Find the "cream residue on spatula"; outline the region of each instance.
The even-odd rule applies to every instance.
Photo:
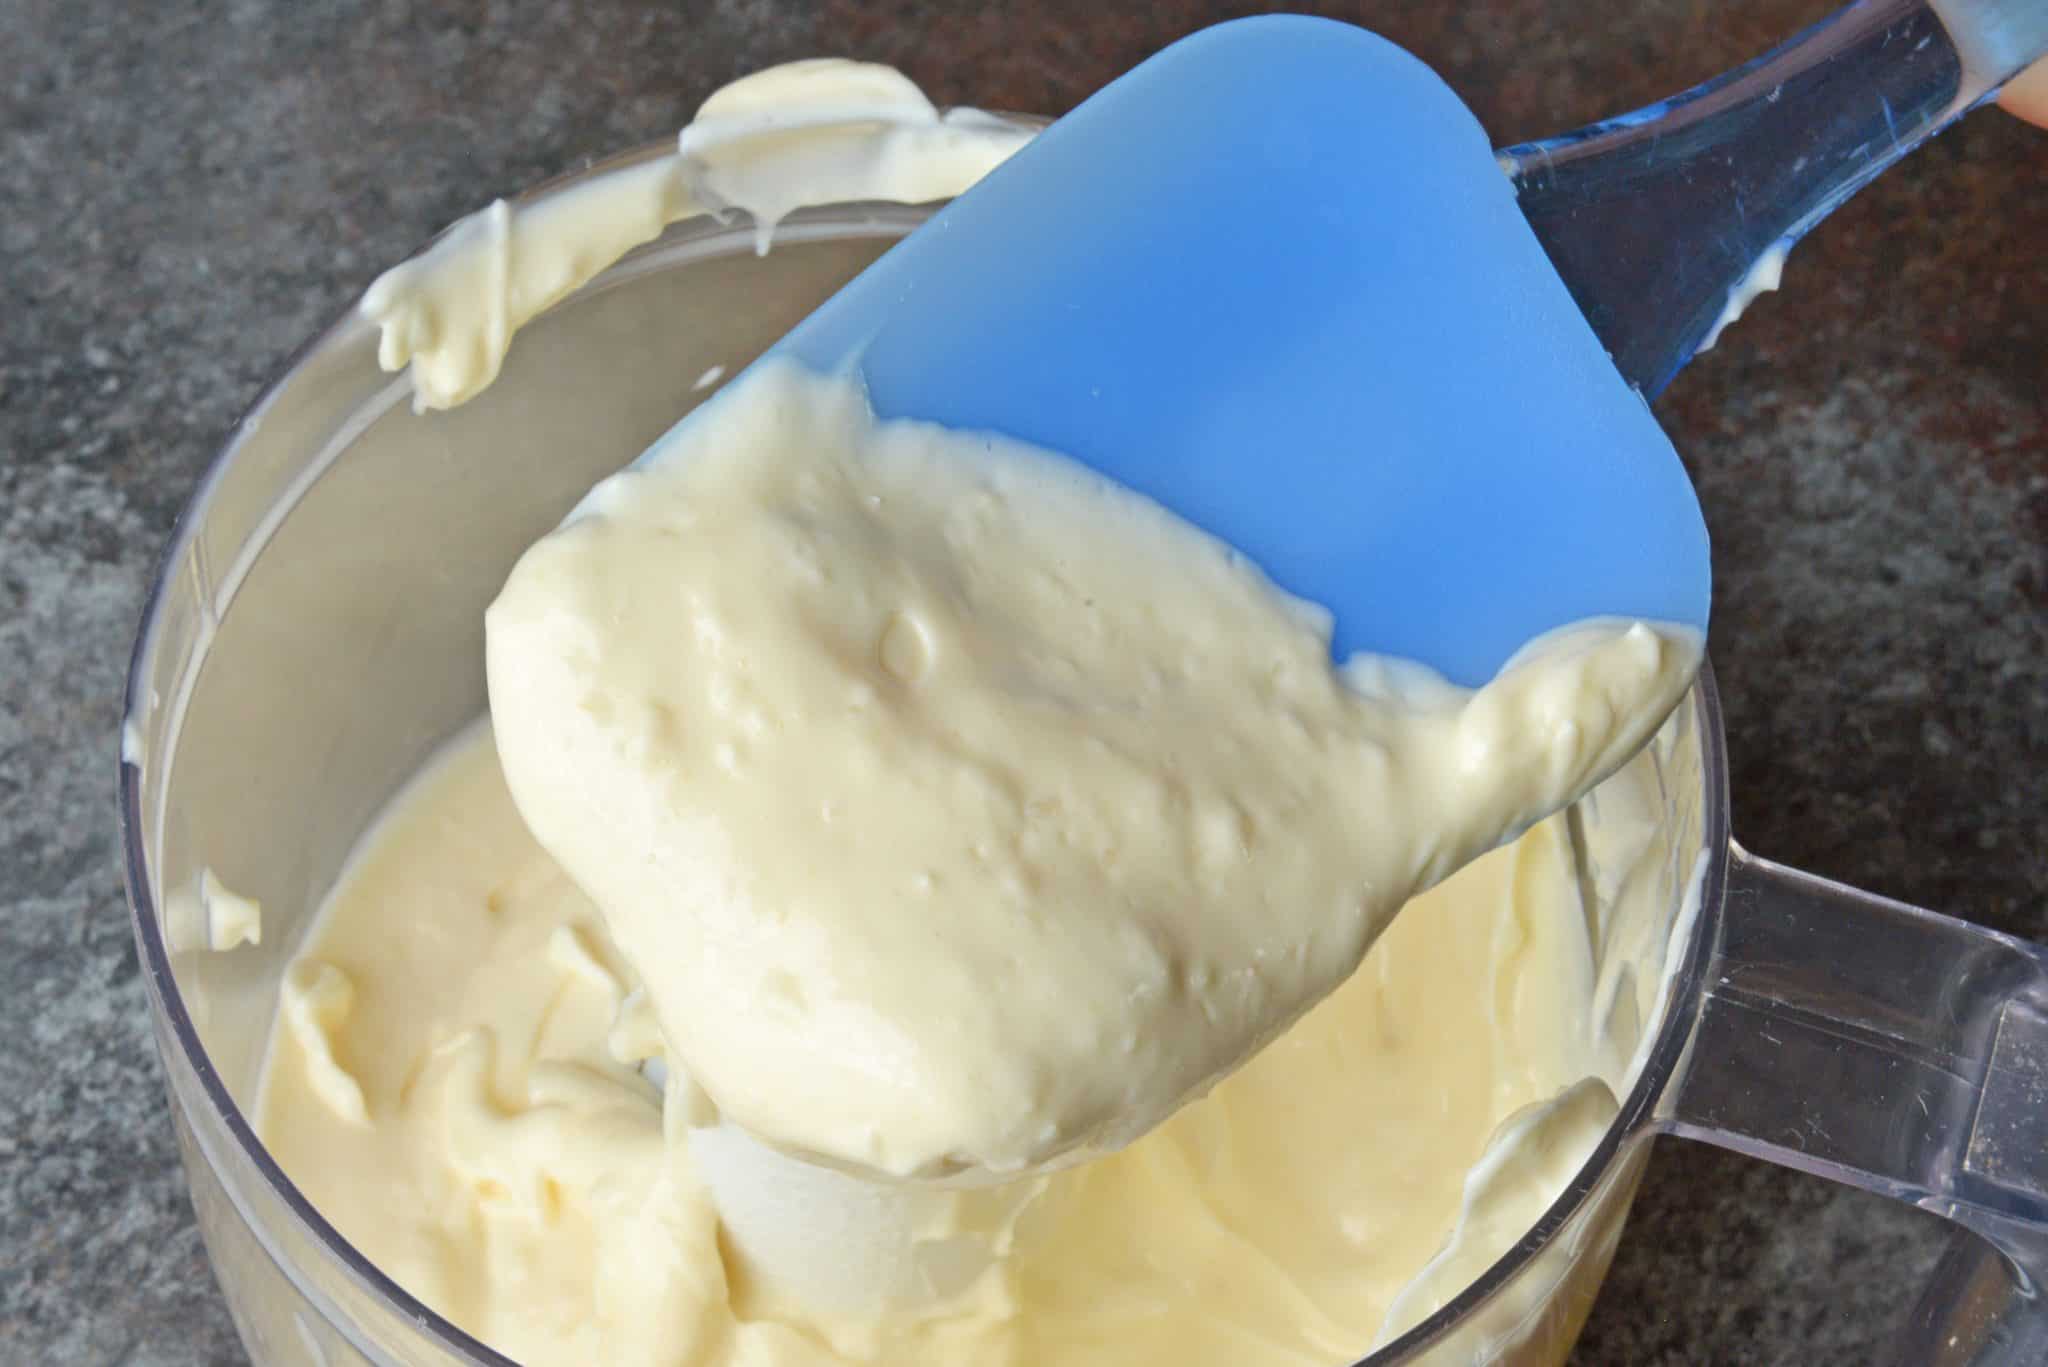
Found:
[[[788,1152],[888,1177],[1004,1177],[1125,1146],[1236,1067],[1344,980],[1404,901],[1583,791],[1638,749],[1688,686],[1701,654],[1695,632],[1596,621],[1543,639],[1475,694],[1381,660],[1331,664],[1327,616],[1282,592],[1221,542],[1072,462],[1010,442],[870,416],[858,387],[773,361],[735,382],[524,556],[486,618],[491,707],[508,784],[533,833],[593,899],[646,987],[670,1055],[727,1119]]]

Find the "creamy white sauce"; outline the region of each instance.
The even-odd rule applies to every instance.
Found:
[[[1784,267],[1789,256],[1790,244],[1781,240],[1765,251],[1732,289],[1721,313],[1698,349],[1702,353],[1712,350],[1727,327],[1736,322],[1758,298],[1781,287]]]
[[[486,617],[491,707],[508,782],[530,829],[596,903],[646,988],[670,1057],[728,1120],[789,1152],[889,1178],[1001,1178],[1122,1148],[1232,1070],[1341,982],[1409,897],[1571,799],[1634,753],[1688,686],[1701,654],[1696,632],[1600,621],[1539,641],[1484,690],[1384,686],[1385,665],[1332,666],[1326,615],[1284,594],[1221,542],[1062,457],[923,423],[874,421],[857,386],[777,362],[759,365],[672,431],[641,466],[598,486],[578,517],[527,552]]]
[[[202,869],[197,879],[167,896],[164,915],[164,931],[167,944],[173,953],[199,951],[226,952],[244,944],[260,945],[262,937],[261,904],[230,889],[210,867]]]
[[[1505,1251],[1559,1192],[1610,1122],[1665,976],[1661,947],[1684,889],[1673,881],[1661,795],[1670,759],[1646,754],[1602,788],[1589,836],[1602,901],[1583,908],[1567,820],[1553,817],[1424,894],[1379,937],[1362,968],[1269,1048],[1126,1150],[1037,1179],[1024,1210],[1009,1213],[966,1192],[937,1192],[918,1235],[923,1256],[1000,1248],[944,1309],[816,1314],[778,1300],[720,1247],[722,1216],[707,1195],[687,1117],[671,1113],[666,1143],[662,1096],[635,1068],[662,1047],[600,914],[526,832],[501,778],[489,729],[479,726],[426,766],[362,840],[288,971],[255,1121],[261,1138],[296,1184],[359,1250],[438,1312],[529,1367],[822,1367],[826,1365],[1076,1367],[1333,1367],[1406,1329]],[[822,1251],[860,1252],[826,1233]]]
[[[208,948],[217,952],[228,950],[243,944],[260,945],[263,936],[260,903],[229,889],[209,867],[201,874],[201,899],[205,908]]]
[[[889,67],[832,58],[775,66],[730,84],[713,95],[679,137],[675,155],[610,172],[520,207],[501,200],[451,226],[428,251],[382,274],[365,293],[360,310],[380,328],[379,362],[387,371],[410,367],[417,409],[449,408],[473,398],[496,378],[515,331],[641,244],[654,240],[668,224],[704,213],[746,212],[756,224],[758,249],[765,251],[778,221],[805,206],[867,200],[920,203],[957,195],[1030,140],[1032,128],[974,110],[939,111],[910,81]]]
[[[463,799],[438,799],[431,840],[413,829],[415,806],[385,827],[407,851],[357,869],[286,985],[265,1138],[292,1165],[321,1165],[329,1200],[362,1207],[345,1227],[381,1263],[443,1312],[531,1361],[1305,1363],[1347,1359],[1451,1295],[1521,1232],[1591,1148],[1639,1042],[1643,987],[1575,977],[1575,889],[1517,874],[1484,955],[1423,928],[1423,907],[1388,931],[1388,919],[1416,893],[1622,762],[1676,700],[1698,664],[1697,637],[1644,624],[1590,623],[1535,645],[1491,688],[1471,697],[1396,661],[1360,661],[1341,675],[1329,663],[1319,615],[1151,506],[1038,455],[873,424],[842,385],[766,371],[714,400],[729,421],[666,474],[635,476],[593,497],[598,515],[548,541],[527,560],[492,617],[493,699],[501,745],[532,826],[604,908],[603,927],[468,760]],[[791,209],[854,199],[944,199],[970,185],[1031,136],[1028,128],[964,110],[941,115],[906,80],[882,67],[800,62],[727,87],[680,138],[677,152],[516,209],[501,201],[387,274],[364,296],[421,408],[473,397],[495,377],[516,329],[671,222],[701,212],[751,212],[765,251],[775,223]],[[874,1262],[956,1294],[931,1306],[823,1315],[760,1281],[745,1249],[717,1251],[719,1214],[703,1196],[721,1131],[870,1174],[974,1178],[1055,1170],[999,1190],[934,1193]],[[760,453],[777,422],[830,421],[752,484],[731,451]],[[865,1199],[855,1185],[797,1211],[739,1224],[770,1240]],[[534,910],[545,942],[457,910],[527,906],[519,867],[548,889]],[[682,589],[668,617],[636,625],[629,584]],[[604,556],[553,575],[564,546],[588,550],[594,527],[631,528]],[[1455,1121],[1412,1114],[1412,1097],[1475,1090]],[[694,502],[750,530],[713,554]],[[667,1073],[665,1127],[633,1108],[654,1105],[640,1067]],[[465,841],[445,802],[482,805],[488,828]],[[1554,863],[1556,822],[1539,825],[1515,846]],[[1132,1317],[1128,1305],[1180,1304],[1184,1325]],[[841,1231],[860,1244],[914,1204]],[[414,1008],[406,982],[461,989]],[[1383,947],[1410,936],[1429,947],[1412,963]],[[1349,977],[1384,931],[1378,972]],[[1221,1243],[1198,1212],[1234,1212]],[[1242,1141],[1265,1159],[1213,1165]],[[1353,1001],[1337,1036],[1311,1027]],[[1217,1265],[1237,1270],[1228,1293],[1210,1284]]]

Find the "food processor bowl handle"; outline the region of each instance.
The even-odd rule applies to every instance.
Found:
[[[1781,866],[1732,846],[1724,902],[1690,1040],[1657,1112],[1658,1127],[1914,1204],[1956,1222],[1963,1230],[1900,1339],[1904,1363],[1979,1366],[2048,1362],[2048,969],[2048,950],[2029,942]]]
[[[1956,1229],[1902,1335],[1896,1361],[1918,1367],[1991,1367],[1995,1364],[2048,1362],[2048,1314],[2043,1313],[2039,1281],[2016,1274],[2016,1264],[1997,1248],[1965,1229]],[[2027,1264],[2038,1270],[2048,1254],[2036,1247]]]

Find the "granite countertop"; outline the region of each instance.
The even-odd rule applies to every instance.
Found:
[[[683,6],[594,1],[538,4],[18,1],[0,8],[0,658],[0,1363],[202,1364],[241,1360],[184,1192],[120,886],[113,801],[120,679],[146,583],[181,502],[237,415],[298,342],[442,223],[498,194],[671,130],[721,81],[778,59],[837,52],[898,63],[940,100],[1055,113],[1168,39],[1239,8],[1164,2],[1139,19],[1108,5],[726,0]],[[2041,840],[2048,709],[2048,136],[1982,113],[1863,195],[1794,252],[1784,293],[1765,300],[1658,405],[1697,478],[1717,547],[1714,657],[1728,711],[1737,830],[1750,847],[1806,868],[2023,934],[2048,937],[2048,843]],[[1578,1362],[1863,1364],[1879,1357],[1944,1238],[1933,1218],[1697,1145],[1663,1140]],[[1539,135],[1646,102],[1763,50],[1825,9],[1793,0],[1643,0],[1600,16],[1569,0],[1422,5],[1356,0],[1326,9],[1382,29],[1448,73],[1502,142]]]

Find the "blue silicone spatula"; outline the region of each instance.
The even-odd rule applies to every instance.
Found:
[[[2048,48],[2048,0],[1861,3],[1749,67],[1643,114],[1495,156],[1473,115],[1427,68],[1388,43],[1347,25],[1285,16],[1241,21],[1196,34],[1111,84],[873,265],[770,351],[826,373],[856,372],[878,414],[999,432],[1071,454],[1234,544],[1289,590],[1333,610],[1338,656],[1362,649],[1423,661],[1458,683],[1481,684],[1534,636],[1591,615],[1631,616],[1705,627],[1710,587],[1707,539],[1691,484],[1644,402],[1735,312],[1782,250],[1844,197]],[[812,1170],[733,1129],[692,1145],[727,1231],[788,1294],[815,1301],[827,1284],[857,1304],[884,1304],[919,1223],[916,1192]],[[820,1272],[817,1250],[867,1249]],[[781,1216],[791,1198],[805,1203],[805,1221]]]
[[[1687,473],[1644,402],[1705,339],[1756,262],[1988,91],[2044,44],[2047,5],[1942,5],[1944,11],[2033,12],[2033,27],[1986,56],[1987,37],[1921,4],[1859,5],[1746,69],[1638,116],[1497,156],[1472,112],[1425,64],[1347,23],[1280,15],[1225,23],[1177,43],[1097,93],[870,267],[771,350],[821,372],[857,371],[878,414],[997,432],[1070,454],[1236,546],[1285,588],[1334,612],[1336,656],[1363,649],[1424,662],[1457,683],[1479,684],[1541,632],[1596,615],[1706,626],[1710,586],[1708,539]]]
[[[1592,615],[1618,615],[1705,626],[1709,586],[1707,533],[1687,474],[1641,398],[1618,373],[1531,230],[1476,118],[1431,69],[1389,42],[1346,23],[1280,15],[1219,25],[1175,44],[1094,95],[845,287],[774,349],[824,373],[857,368],[877,414],[999,432],[1068,454],[1234,545],[1284,588],[1332,610],[1338,658],[1360,649],[1423,661],[1458,683],[1479,684],[1537,634]]]

